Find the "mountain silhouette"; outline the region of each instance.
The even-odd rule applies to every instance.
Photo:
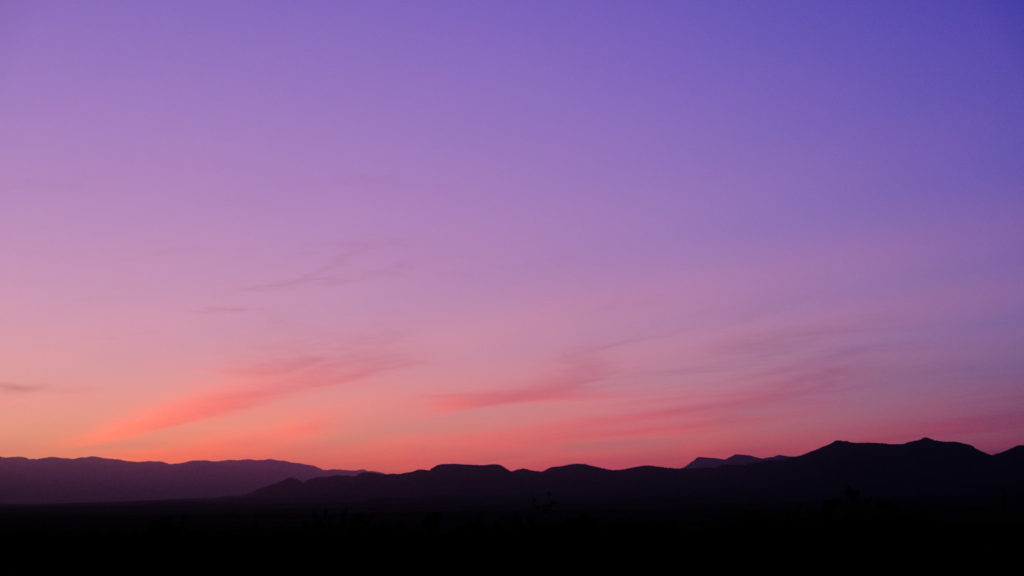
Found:
[[[0,504],[26,504],[92,502],[112,502],[209,498],[240,495],[288,478],[304,480],[327,475],[352,475],[362,471],[325,470],[309,465],[273,460],[193,461],[177,464],[158,462],[133,462],[92,457],[73,459],[54,458],[32,459],[15,457],[0,459]]]
[[[193,462],[183,464],[137,463],[97,459],[0,459],[0,521],[0,537],[11,550],[108,550],[157,549],[163,557],[241,559],[261,565],[269,553],[285,559],[363,556],[376,562],[400,554],[416,561],[471,562],[477,570],[485,558],[522,559],[524,568],[540,566],[554,558],[576,564],[582,557],[602,565],[612,553],[633,566],[638,559],[651,559],[651,569],[685,557],[724,558],[759,568],[768,558],[811,568],[852,564],[872,569],[880,565],[997,567],[1016,558],[1024,509],[1024,446],[991,456],[965,444],[924,439],[900,445],[836,442],[797,457],[773,459],[725,458],[711,467],[668,468],[645,466],[613,471],[577,463],[539,471],[507,469],[501,466],[445,464],[402,474],[340,472],[277,461]]]
[[[904,506],[956,508],[985,507],[992,509],[1024,506],[1024,445],[991,456],[966,444],[923,439],[901,445],[836,442],[797,457],[758,458],[739,454],[726,459],[698,458],[682,469],[645,466],[621,470],[608,470],[581,464],[554,467],[543,471],[510,470],[498,465],[484,466],[449,464],[402,474],[385,474],[361,471],[325,470],[313,466],[273,460],[196,461],[179,464],[122,461],[97,458],[63,459],[0,458],[0,504],[45,504],[200,499],[235,496],[252,502],[323,503],[369,507],[376,509],[429,508],[523,510],[539,507],[573,510],[587,509],[661,511],[749,507],[814,506],[855,492],[861,499]]]
[[[277,483],[257,490],[248,497],[266,501],[370,506],[374,508],[529,509],[539,502],[556,502],[564,510],[618,510],[654,512],[793,507],[813,507],[830,500],[854,497],[875,503],[921,509],[939,508],[953,510],[985,508],[994,511],[1022,505],[1024,490],[1024,450],[1015,449],[993,456],[957,442],[939,442],[927,438],[901,445],[836,442],[795,458],[762,460],[738,458],[735,465],[725,465],[729,460],[679,469],[643,467],[614,471],[582,465],[556,467],[540,472],[525,470],[510,471],[500,466],[445,465],[403,474],[365,474],[349,477],[333,476]]]
[[[783,460],[788,459],[788,457],[780,455],[764,459],[748,455],[737,454],[725,459],[706,457],[698,457],[685,467],[685,469],[698,469],[717,468],[723,466],[741,466],[769,460]]]

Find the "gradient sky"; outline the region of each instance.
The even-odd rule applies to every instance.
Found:
[[[698,456],[799,454],[834,440],[904,442],[925,436],[967,442],[992,453],[1024,442],[1024,2],[564,2],[282,2],[68,2],[0,0],[0,456],[96,456],[140,460],[278,458],[329,467],[405,471],[449,461],[534,468],[578,462],[616,468],[645,464],[679,467]]]

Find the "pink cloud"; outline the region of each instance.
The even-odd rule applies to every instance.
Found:
[[[18,394],[33,392],[41,390],[41,387],[36,385],[29,385],[10,382],[0,382],[0,392]]]
[[[157,459],[170,462],[201,459],[220,460],[248,458],[261,459],[267,458],[284,459],[306,462],[300,455],[304,444],[316,445],[316,439],[329,428],[333,415],[325,412],[314,412],[291,416],[279,421],[270,422],[258,429],[227,430],[222,434],[210,437],[180,439],[157,446],[152,445],[126,450],[123,446],[111,455],[116,457],[132,459]]]
[[[316,388],[346,384],[367,378],[383,371],[406,365],[406,363],[392,358],[368,358],[347,362],[341,365],[317,358],[304,357],[285,361],[273,368],[262,366],[240,372],[253,374],[247,382],[222,385],[209,392],[172,399],[134,415],[110,422],[78,439],[82,444],[101,444],[120,440],[167,428],[210,419],[270,402]]]
[[[565,401],[585,397],[592,394],[587,385],[607,376],[608,371],[592,362],[573,361],[564,371],[554,376],[531,385],[493,390],[485,392],[469,392],[438,395],[434,396],[435,406],[442,411],[458,411],[505,404]]]

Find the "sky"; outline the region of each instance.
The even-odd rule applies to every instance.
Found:
[[[165,460],[276,458],[335,468],[402,472],[452,462],[538,469],[578,462],[611,468],[650,465],[681,467],[697,456],[801,454],[835,440],[902,443],[924,437],[965,442],[992,453],[1024,443],[1024,5],[1019,2],[443,1],[107,1],[85,2],[0,0],[0,455]]]

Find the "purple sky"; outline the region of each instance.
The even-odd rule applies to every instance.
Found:
[[[1017,2],[141,2],[0,2],[0,455],[182,460],[271,457],[334,467],[403,471],[449,461],[538,468],[579,461],[604,466],[683,465],[696,456],[797,454],[834,440],[901,442],[929,436],[999,451],[1024,442],[1024,4]]]

